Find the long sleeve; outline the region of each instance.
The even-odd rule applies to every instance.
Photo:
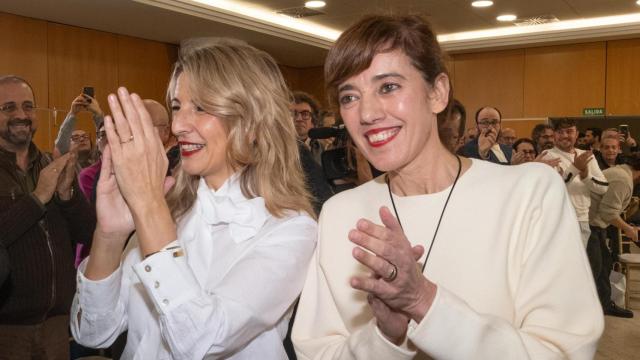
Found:
[[[609,182],[609,187],[607,192],[603,196],[598,208],[598,215],[605,223],[609,224],[623,212],[632,196],[631,192],[632,190],[624,180],[620,179],[616,179]]]
[[[539,196],[540,202],[532,205],[536,207],[531,213],[527,225],[522,227],[521,238],[522,255],[520,261],[513,265],[509,272],[518,272],[517,286],[514,290],[514,321],[510,322],[492,315],[477,312],[462,299],[440,285],[433,304],[421,323],[411,327],[408,336],[417,347],[432,357],[440,359],[546,359],[555,358],[592,359],[604,326],[603,317],[585,254],[581,246],[579,232],[569,199],[561,183],[557,181],[546,188],[537,189],[544,195]],[[455,346],[450,346],[453,337],[464,339]]]
[[[55,146],[60,152],[60,154],[64,154],[69,151],[71,135],[75,127],[77,120],[76,116],[73,113],[69,112],[60,126],[59,132],[55,141]],[[96,116],[92,116],[92,117],[96,130],[99,124],[103,121],[103,116]]]
[[[593,193],[601,195],[607,191],[608,183],[606,178],[602,172],[595,159],[592,159],[588,164],[588,174],[586,178],[582,180],[590,191]]]
[[[317,226],[311,218],[299,216],[288,220],[276,226],[233,264],[224,277],[214,287],[201,286],[201,282],[187,262],[188,252],[183,256],[175,256],[170,252],[160,252],[135,265],[134,270],[145,289],[159,316],[161,333],[173,357],[183,359],[200,359],[207,355],[225,356],[238,351],[263,332],[274,327],[291,306],[302,288],[306,269],[314,248]]]
[[[292,337],[298,357],[302,359],[488,359],[540,359],[557,358],[592,359],[604,325],[603,316],[584,249],[581,243],[577,220],[562,180],[548,166],[541,164],[525,164],[516,167],[498,166],[485,161],[473,161],[473,165],[461,179],[442,223],[434,249],[425,271],[426,276],[439,286],[433,304],[420,323],[410,322],[407,342],[399,347],[386,341],[378,331],[364,293],[349,287],[349,278],[370,273],[352,258],[353,245],[346,236],[360,218],[376,220],[380,206],[391,206],[385,181],[379,178],[352,190],[338,194],[327,202],[321,214],[319,240],[300,301]],[[396,203],[406,236],[413,245],[429,246],[424,239],[431,239],[447,194],[441,193],[396,198]],[[483,212],[469,213],[469,202],[489,204]]]
[[[131,283],[128,276],[124,275],[122,266],[108,277],[98,281],[91,281],[84,276],[84,272],[88,259],[87,257],[79,266],[77,274],[77,292],[72,304],[70,316],[71,331],[74,338],[80,344],[93,348],[105,348],[111,345],[122,332],[126,330],[128,318],[126,313],[128,294]]]
[[[412,359],[416,353],[394,345],[385,339],[378,330],[373,320],[357,331],[350,334],[342,320],[315,252],[308,271],[303,293],[300,299],[298,311],[294,324],[292,335],[297,357],[302,360],[335,359],[347,360],[356,359]],[[318,239],[322,239],[321,233]]]
[[[18,239],[27,231],[32,227],[44,216],[46,209],[34,195],[30,194],[24,196],[12,205],[3,210],[0,214],[0,237],[0,241],[5,247],[9,247],[12,243]]]

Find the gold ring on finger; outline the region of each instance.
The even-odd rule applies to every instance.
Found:
[[[131,136],[126,140],[122,140],[121,138],[120,144],[125,144],[130,142],[133,141],[134,137],[133,135],[129,135]]]
[[[392,268],[387,276],[388,277],[383,278],[385,281],[390,282],[394,281],[396,279],[398,272],[397,266],[394,264],[390,262],[389,263],[392,267]]]

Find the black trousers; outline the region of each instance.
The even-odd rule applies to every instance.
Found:
[[[611,286],[609,278],[613,263],[611,253],[606,243],[607,233],[606,229],[591,226],[591,233],[587,245],[587,254],[591,267],[595,282],[596,287],[601,304],[605,308],[609,306],[611,302]]]

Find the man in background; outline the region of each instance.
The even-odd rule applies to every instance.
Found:
[[[501,112],[496,108],[487,106],[481,108],[476,112],[475,117],[478,135],[476,139],[468,142],[459,150],[459,154],[466,157],[480,159],[501,164],[510,164],[512,149],[510,146],[502,145],[497,142],[501,127]]]
[[[502,128],[499,135],[498,139],[498,143],[512,147],[515,142],[517,139],[516,132],[514,129],[510,128]]]
[[[90,239],[95,225],[95,217],[74,183],[76,177],[75,166],[77,154],[71,152],[53,160],[41,152],[31,140],[38,126],[35,110],[35,98],[31,86],[22,78],[10,75],[0,77],[0,230],[0,245],[7,249],[11,270],[0,291],[0,353],[4,359],[69,359],[68,314],[75,291],[75,270],[73,262],[73,245]]]
[[[321,155],[324,150],[321,142],[316,139],[309,138],[308,134],[309,130],[315,127],[317,123],[320,109],[318,102],[309,94],[301,91],[293,91],[293,101],[290,107],[299,141],[302,142],[311,153],[314,161],[319,165],[321,165]]]
[[[547,151],[545,158],[561,160],[555,168],[563,179],[567,188],[567,192],[576,212],[578,222],[580,226],[583,244],[586,248],[591,231],[589,227],[589,210],[592,194],[601,196],[607,191],[608,183],[591,151],[574,148],[578,134],[575,120],[570,118],[561,118],[555,120],[553,124],[555,135],[555,147]]]

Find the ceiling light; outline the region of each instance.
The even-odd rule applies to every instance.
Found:
[[[640,0],[639,0],[635,3],[638,5],[640,5]]]
[[[479,1],[474,1],[470,4],[474,7],[482,8],[484,7],[488,7],[493,5],[493,1],[487,0],[477,0]]]
[[[512,14],[504,14],[506,15],[501,15],[496,18],[499,21],[504,22],[508,22],[513,21],[517,19],[517,16]]]
[[[321,8],[326,6],[326,2],[324,1],[306,1],[305,3],[305,7],[310,8]]]

